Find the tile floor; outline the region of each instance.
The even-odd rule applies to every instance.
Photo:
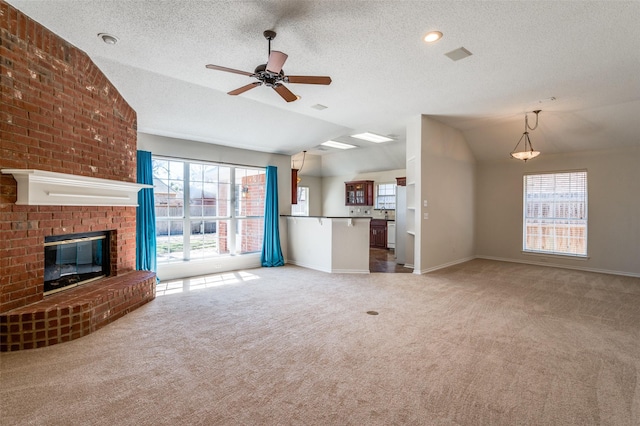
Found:
[[[370,248],[369,264],[370,272],[373,273],[412,273],[414,269],[403,267],[405,266],[396,264],[394,250],[389,250],[377,248]]]

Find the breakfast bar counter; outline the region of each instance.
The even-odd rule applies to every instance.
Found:
[[[294,216],[282,215],[286,219],[287,235],[287,262],[304,267],[330,273],[369,273],[369,253],[370,217],[332,217],[310,216]]]

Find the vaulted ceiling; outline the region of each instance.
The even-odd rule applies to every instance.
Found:
[[[530,134],[536,148],[545,154],[635,146],[640,145],[640,1],[297,1],[181,1],[169,0],[51,1],[11,0],[7,1],[88,54],[138,113],[138,131],[276,153],[293,154],[306,150],[315,153],[335,152],[318,150],[318,144],[331,139],[366,147],[372,144],[351,138],[352,134],[368,131],[391,136],[395,141],[377,151],[384,157],[392,147],[402,147],[408,118],[424,113],[462,131],[478,161],[506,158],[524,130],[524,112],[541,109],[539,128]],[[290,55],[284,66],[285,74],[332,76],[331,86],[287,84],[300,99],[289,104],[268,87],[258,87],[235,97],[225,93],[254,81],[251,77],[206,69],[208,63],[251,72],[267,60],[266,28],[278,32],[271,48]],[[456,62],[444,54],[463,47],[473,54]],[[430,45],[421,40],[431,30],[442,31],[444,38]],[[105,44],[97,33],[109,33],[119,38],[116,45]],[[322,111],[313,107],[319,104],[328,107]]]

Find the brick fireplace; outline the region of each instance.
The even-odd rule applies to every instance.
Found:
[[[3,350],[13,350],[59,343],[60,323],[52,323],[57,332],[36,335],[36,316],[41,320],[67,317],[73,322],[74,311],[79,315],[76,330],[69,330],[67,340],[86,334],[109,321],[117,304],[119,316],[155,297],[155,279],[151,273],[135,272],[136,207],[121,206],[17,205],[17,180],[10,174],[0,174],[0,322]],[[126,182],[136,182],[136,113],[86,54],[6,3],[0,0],[0,169],[31,169]],[[103,280],[113,291],[99,290],[96,282],[50,296],[44,296],[44,238],[66,234],[89,233],[106,230],[111,236],[111,275]],[[112,300],[113,309],[99,304],[98,300]],[[127,306],[120,303],[126,299],[136,299]],[[120,297],[115,305],[112,297]]]

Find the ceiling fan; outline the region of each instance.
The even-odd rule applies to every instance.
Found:
[[[268,47],[269,51],[267,64],[258,65],[253,73],[220,66],[209,64],[205,67],[209,69],[223,71],[254,77],[257,81],[228,92],[229,95],[238,95],[263,84],[268,87],[272,87],[285,101],[290,102],[300,99],[286,87],[282,83],[293,83],[308,84],[329,85],[331,82],[331,78],[327,76],[299,76],[285,75],[282,68],[288,56],[287,54],[279,51],[271,51],[271,42],[276,36],[276,32],[271,30],[267,30],[262,33],[268,41]]]

